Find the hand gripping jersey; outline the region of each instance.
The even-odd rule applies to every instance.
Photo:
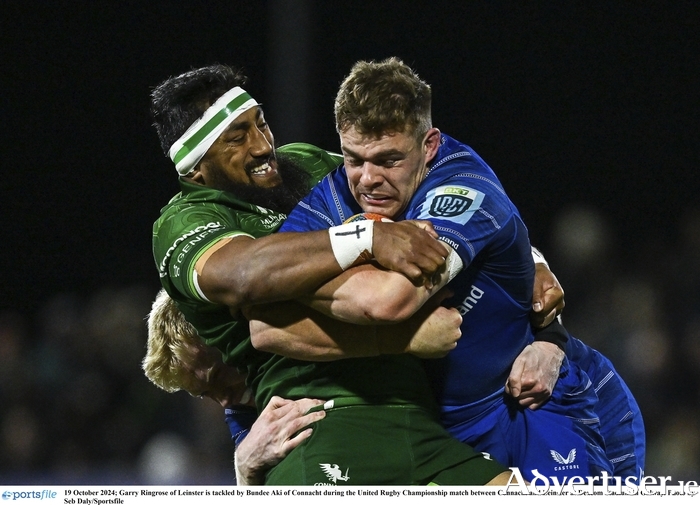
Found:
[[[526,227],[493,171],[472,149],[443,134],[439,151],[403,215],[394,218],[431,220],[440,237],[460,255],[465,267],[449,284],[455,295],[449,302],[463,314],[462,336],[455,350],[443,359],[425,362],[437,398],[442,408],[442,421],[455,436],[479,450],[490,453],[503,464],[522,467],[526,479],[533,479],[532,469],[547,475],[594,475],[603,470],[610,472],[593,409],[596,399],[587,376],[576,366],[565,359],[555,393],[549,407],[535,411],[524,411],[504,397],[503,387],[514,359],[533,339],[529,318],[534,277],[534,269]],[[362,211],[349,190],[345,169],[341,167],[323,179],[289,216],[280,231],[305,231],[321,229],[340,224],[353,215]]]
[[[471,149],[443,134],[440,150],[425,179],[418,188],[403,215],[393,219],[419,219],[430,220],[443,241],[450,245],[461,257],[466,268],[449,284],[455,295],[450,302],[463,314],[463,336],[454,352],[442,360],[430,360],[428,365],[441,402],[445,406],[470,404],[502,389],[513,361],[524,347],[533,340],[529,319],[534,276],[534,268],[527,231],[515,207],[509,200],[494,173]],[[345,170],[341,167],[322,181],[289,216],[280,231],[303,231],[323,229],[339,224],[349,217],[362,211],[349,190]],[[467,361],[471,366],[454,366]]]
[[[287,216],[243,201],[230,193],[216,190],[188,182],[180,177],[181,190],[161,211],[161,215],[153,227],[153,253],[163,287],[174,300],[189,322],[193,324],[207,344],[221,350],[226,364],[252,370],[269,359],[270,355],[256,351],[250,343],[247,321],[239,322],[232,318],[228,308],[207,302],[196,284],[193,267],[202,254],[217,241],[223,238],[241,235],[257,238],[276,232]],[[309,189],[341,162],[342,158],[308,144],[295,143],[280,147],[277,151],[286,155],[303,167],[310,175]],[[254,373],[249,380],[254,380]]]
[[[238,321],[232,318],[228,308],[207,301],[194,281],[194,266],[198,258],[216,241],[229,236],[245,235],[257,238],[271,234],[279,228],[286,216],[239,200],[231,194],[189,183],[181,179],[182,191],[162,210],[160,219],[154,225],[154,253],[164,287],[180,308],[188,321],[192,323],[206,343],[221,350],[226,364],[246,368],[249,372],[249,384],[255,389],[257,406],[261,409],[275,393],[290,398],[310,397],[327,399],[354,396],[378,402],[394,401],[402,402],[426,401],[424,392],[395,375],[394,384],[382,390],[391,393],[378,392],[372,376],[377,369],[410,370],[419,375],[423,373],[420,363],[412,356],[385,356],[364,360],[344,360],[331,364],[316,363],[297,368],[293,373],[288,370],[297,364],[292,360],[256,351],[250,343],[247,320]],[[298,160],[313,175],[313,184],[338,165],[340,159],[312,146],[304,144],[293,144],[278,149],[285,154],[298,155]],[[350,385],[343,377],[355,377]]]
[[[180,181],[182,191],[162,210],[160,219],[154,225],[153,251],[163,286],[207,343],[222,351],[225,364],[248,369],[248,383],[255,391],[258,410],[262,409],[274,394],[293,400],[305,397],[327,399],[328,416],[315,427],[312,435],[266,475],[266,483],[274,485],[333,484],[444,484],[483,485],[506,468],[454,440],[438,422],[438,412],[422,363],[412,355],[390,355],[325,362],[305,362],[257,351],[251,346],[247,321],[234,319],[227,308],[207,301],[197,286],[193,271],[197,259],[219,239],[241,235],[257,238],[275,233],[286,216],[244,202],[227,193]],[[338,165],[342,159],[305,143],[280,147],[279,151],[294,157],[311,174],[313,184]],[[245,421],[230,408],[226,417],[233,437],[238,437],[246,426]],[[336,476],[323,470],[341,465],[344,472]]]

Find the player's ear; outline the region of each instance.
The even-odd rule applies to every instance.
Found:
[[[204,162],[199,162],[193,171],[186,175],[185,177],[188,181],[193,183],[202,185],[206,185],[205,177],[204,176],[204,172],[201,167]]]
[[[436,156],[440,143],[441,133],[439,129],[433,127],[428,130],[425,137],[423,142],[423,146],[425,153],[426,159],[426,163],[428,163]]]

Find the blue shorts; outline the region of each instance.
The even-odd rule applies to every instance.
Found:
[[[563,478],[598,476],[604,471],[612,475],[612,466],[605,452],[599,421],[594,409],[597,399],[592,383],[585,372],[565,358],[561,369],[560,376],[552,396],[545,404],[536,410],[525,409],[501,390],[487,398],[468,406],[454,407],[443,407],[442,421],[453,436],[477,450],[488,454],[505,466],[519,468],[524,478],[532,482],[535,469],[540,475],[557,478],[561,483]]]
[[[590,377],[599,400],[594,409],[600,419],[601,426],[600,430],[605,440],[606,452],[613,466],[613,475],[625,477],[630,476],[642,477],[645,463],[645,429],[640,409],[631,392],[610,361],[599,352],[570,335],[566,351],[567,356],[578,364]]]

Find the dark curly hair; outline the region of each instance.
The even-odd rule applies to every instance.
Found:
[[[151,114],[163,150],[166,155],[174,142],[219,98],[233,87],[245,85],[247,78],[240,70],[221,64],[215,64],[189,71],[174,77],[169,78],[154,88],[151,94]]]

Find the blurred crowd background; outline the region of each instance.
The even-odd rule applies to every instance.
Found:
[[[700,480],[700,180],[700,138],[700,22],[694,2],[511,2],[262,0],[242,3],[153,0],[148,2],[8,0],[0,9],[0,35],[5,63],[0,104],[5,174],[0,202],[3,219],[3,281],[0,290],[0,484],[230,484],[232,477],[232,448],[219,404],[161,391],[147,381],[140,369],[146,338],[145,318],[159,285],[150,250],[150,230],[161,206],[177,191],[175,171],[161,153],[148,116],[148,90],[168,76],[216,61],[243,66],[250,77],[249,91],[262,102],[278,142],[309,141],[330,150],[338,150],[331,110],[336,87],[355,60],[400,56],[433,86],[435,126],[472,146],[495,170],[529,226],[532,242],[542,250],[566,291],[565,327],[611,358],[639,401],[648,433],[647,474]]]

